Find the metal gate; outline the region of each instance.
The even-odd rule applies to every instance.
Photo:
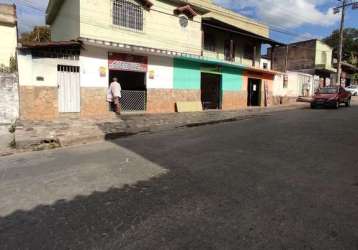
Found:
[[[58,65],[58,88],[59,108],[59,112],[80,112],[80,79],[79,68],[78,66]]]
[[[122,96],[121,101],[122,110],[128,112],[142,112],[146,111],[146,97],[147,99],[146,91],[140,91],[122,90],[121,92]]]

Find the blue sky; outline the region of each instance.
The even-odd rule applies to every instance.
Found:
[[[271,37],[276,40],[283,42],[290,42],[315,38],[322,38],[330,34],[333,30],[338,28],[339,24],[339,15],[334,15],[331,8],[338,4],[338,0],[213,0],[218,4],[226,8],[231,9],[244,15],[267,24],[272,28]],[[18,11],[19,27],[21,32],[31,30],[34,25],[44,25],[44,11],[49,0],[0,0],[0,3],[16,3]],[[346,27],[353,27],[358,28],[358,10],[353,11],[349,9],[347,13],[346,23]],[[283,31],[278,32],[274,30]]]

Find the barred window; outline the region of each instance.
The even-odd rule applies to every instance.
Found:
[[[123,0],[113,0],[113,11],[112,9],[113,24],[116,25],[142,31],[143,29],[143,11],[141,6],[135,3],[129,1]]]

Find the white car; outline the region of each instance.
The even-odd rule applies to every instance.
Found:
[[[358,85],[352,85],[345,88],[345,89],[353,95],[351,96],[357,96],[358,94]]]

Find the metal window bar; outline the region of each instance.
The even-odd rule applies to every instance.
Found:
[[[122,90],[121,93],[122,94],[121,101],[121,107],[123,111],[132,112],[146,111],[147,93],[146,91],[140,91],[126,90]]]
[[[116,25],[142,31],[143,29],[143,11],[141,6],[126,0],[113,0],[112,9],[112,14],[113,24]]]

